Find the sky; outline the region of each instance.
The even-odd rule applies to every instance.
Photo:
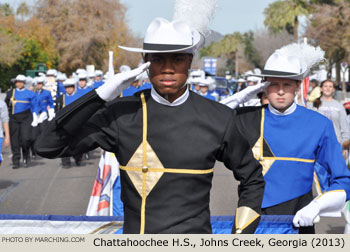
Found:
[[[246,32],[250,30],[254,30],[263,28],[264,17],[263,12],[266,7],[276,0],[218,0],[218,7],[216,11],[215,17],[210,26],[211,29],[223,35],[229,34],[237,31],[240,32]],[[146,30],[151,21],[156,17],[163,17],[171,20],[173,11],[174,0],[120,0],[120,2],[126,5],[128,9],[126,18],[132,31],[139,36],[143,37]],[[24,0],[0,0],[0,3],[9,3],[13,6],[16,6]],[[33,5],[36,0],[25,0],[29,5]]]
[[[239,32],[246,32],[246,31],[259,29],[264,27],[263,23],[264,19],[263,10],[271,3],[276,0],[218,0],[218,7],[216,11],[215,17],[210,26],[211,29],[224,35],[238,31]],[[174,0],[119,0],[128,7],[127,19],[131,29],[136,33],[143,36],[149,24],[154,18],[159,16],[168,19],[172,19]]]

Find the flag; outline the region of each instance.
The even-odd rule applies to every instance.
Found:
[[[119,176],[119,164],[113,153],[108,152],[104,152],[101,156],[97,173],[94,183],[86,215],[89,216],[109,216],[113,214],[113,187],[116,181]]]
[[[113,51],[109,51],[109,66],[107,75],[107,79],[109,79],[113,77],[114,75],[113,57]]]
[[[310,78],[309,76],[304,79],[303,80],[301,86],[301,93],[303,105],[306,106],[308,97],[308,93],[310,84]]]

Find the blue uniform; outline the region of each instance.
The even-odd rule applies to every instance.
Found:
[[[62,82],[57,82],[58,89],[57,92],[56,99],[66,93],[64,86]]]
[[[9,112],[14,115],[15,114],[21,113],[25,111],[29,110],[32,112],[39,113],[39,109],[35,93],[29,90],[25,89],[19,90],[20,89],[15,89],[12,91],[12,95],[10,100],[12,109],[13,110]]]
[[[132,96],[136,93],[143,90],[150,89],[151,89],[152,86],[151,83],[144,83],[144,84],[136,88],[137,87],[131,86],[127,89],[126,89],[122,92],[122,96],[124,97],[128,96]]]
[[[311,192],[313,183],[314,165],[316,161],[328,170],[331,182],[326,191],[345,190],[348,201],[350,197],[350,173],[347,168],[342,154],[341,147],[337,140],[332,122],[330,120],[318,113],[307,109],[298,105],[294,112],[288,115],[279,116],[271,113],[268,107],[262,107],[255,108],[249,107],[238,109],[242,126],[243,133],[251,144],[255,158],[262,164],[264,177],[266,183],[263,201],[262,208],[268,208],[297,199]]]
[[[104,84],[104,81],[102,80],[100,81],[96,81],[94,82],[92,87],[95,89],[99,87]]]
[[[71,95],[65,94],[64,94],[57,99],[56,104],[56,111],[58,111],[62,109],[72,103],[80,97],[81,96],[78,96],[76,92]],[[62,159],[61,157],[63,167],[69,168],[71,165],[70,157],[63,157]],[[77,154],[79,155],[74,155],[73,158],[74,158],[76,163],[79,163],[81,159],[82,155],[83,154]]]
[[[85,88],[80,88],[78,85],[77,88],[75,95],[79,96],[77,97],[79,98],[84,95],[91,91],[92,89],[93,91],[93,88],[85,86]]]
[[[210,95],[208,91],[206,94],[207,95],[202,95],[202,93],[200,92],[198,92],[199,96],[200,94],[201,96],[206,98],[210,100],[216,101],[214,96],[211,95],[211,93]]]
[[[13,168],[18,168],[20,165],[21,153],[23,153],[23,161],[26,166],[29,155],[29,151],[32,141],[32,130],[31,123],[33,120],[32,113],[38,114],[40,110],[37,101],[35,93],[29,90],[25,89],[14,89],[8,92],[5,101],[10,109],[10,118],[9,122],[12,156]]]
[[[67,106],[68,105],[73,102],[79,98],[77,94],[76,96],[76,93],[75,93],[71,95],[65,94],[63,96],[63,107]]]
[[[50,91],[43,89],[42,90],[38,90],[35,92],[36,96],[37,103],[38,107],[38,111],[39,113],[43,112],[47,112],[47,107],[54,108],[54,104]]]

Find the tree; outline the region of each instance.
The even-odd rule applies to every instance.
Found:
[[[261,61],[261,57],[258,51],[254,45],[254,33],[251,31],[248,32],[243,34],[243,42],[245,46],[244,53],[247,58],[254,66],[255,69],[257,67],[262,69],[263,65]]]
[[[258,65],[262,68],[269,57],[275,50],[280,48],[285,45],[289,44],[293,42],[293,36],[289,34],[286,30],[283,30],[282,32],[274,34],[270,34],[267,29],[262,29],[254,32],[254,36],[253,45],[259,55],[259,59],[260,61]]]
[[[51,37],[50,29],[47,29],[48,27],[44,25],[43,21],[39,20],[35,17],[19,24],[16,31],[20,36],[28,40],[35,41],[40,48],[40,53],[34,64],[41,62],[46,64],[50,68],[55,68],[58,66],[58,62],[59,56],[56,47],[56,42],[52,36]]]
[[[224,56],[226,59],[226,67],[229,69],[234,68],[236,73],[240,72],[239,71],[239,58],[241,58],[244,51],[243,37],[239,32],[235,32],[235,33],[224,36],[220,41],[216,42],[212,42],[208,47],[204,47],[200,52],[201,57],[209,56],[218,57]]]
[[[6,90],[11,84],[10,80],[18,74],[25,74],[26,70],[33,69],[39,62],[44,63],[50,67],[56,67],[58,63],[58,56],[55,43],[50,33],[43,24],[43,22],[35,18],[31,18],[26,21],[16,19],[14,15],[5,16],[5,15],[0,16],[0,85],[3,90]]]
[[[24,18],[28,16],[30,14],[30,10],[28,6],[25,2],[21,2],[17,8],[16,13],[17,15],[21,16],[21,19],[24,20]]]
[[[314,6],[315,11],[310,20],[310,24],[308,27],[306,34],[314,44],[319,45],[326,53],[326,58],[329,60],[331,67],[334,63],[336,67],[336,81],[339,85],[340,81],[341,62],[346,62],[350,65],[350,1],[343,0],[339,0],[334,3],[336,4],[328,5],[324,4],[322,5]],[[331,71],[332,67],[328,70]]]
[[[132,46],[138,43],[138,40],[132,36],[125,22],[125,16],[126,8],[117,0],[103,0],[99,1],[91,0],[39,0],[37,4],[37,16],[39,20],[42,20],[56,42],[57,49],[60,59],[59,70],[66,72],[72,72],[79,68],[83,68],[89,64],[93,64],[95,67],[106,71],[108,68],[108,51],[113,50],[118,59],[115,64],[118,69],[121,64],[127,64],[134,67],[139,63],[140,55],[134,55],[127,54],[119,49],[117,45],[127,45]]]
[[[13,12],[14,13],[12,8],[11,8],[9,4],[5,3],[7,4],[0,4],[0,16],[13,16]]]
[[[309,11],[308,2],[304,0],[278,0],[267,7],[264,11],[265,19],[264,24],[274,33],[280,32],[285,29],[294,36],[294,40],[297,41],[298,39],[298,33],[299,23],[298,16],[309,16]]]
[[[6,66],[4,65],[10,66],[14,64],[18,59],[19,55],[23,52],[24,48],[24,42],[20,40],[18,36],[12,34],[1,28],[0,29],[0,66]]]

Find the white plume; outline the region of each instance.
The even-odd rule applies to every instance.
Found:
[[[324,59],[325,52],[318,46],[319,47],[314,47],[306,43],[294,43],[287,45],[275,51],[281,55],[292,56],[293,56],[297,57],[301,63],[301,64],[305,64],[308,70],[318,63]]]
[[[209,25],[214,17],[215,13],[215,8],[216,10],[218,0],[175,0],[173,20],[181,20],[185,22],[206,37],[210,34],[209,29]]]

